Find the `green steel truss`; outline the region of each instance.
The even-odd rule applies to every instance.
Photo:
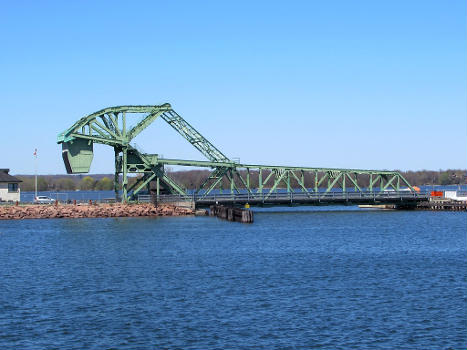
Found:
[[[64,162],[68,173],[77,173],[88,172],[93,155],[93,142],[114,147],[115,157],[115,192],[117,197],[121,189],[122,201],[126,201],[135,196],[143,189],[149,189],[150,184],[155,182],[157,195],[162,192],[180,195],[189,198],[195,193],[199,199],[215,191],[226,191],[233,194],[238,193],[260,194],[265,198],[278,191],[299,192],[311,195],[317,192],[328,192],[338,189],[343,192],[350,191],[360,192],[393,190],[398,191],[403,187],[410,191],[414,192],[413,188],[399,172],[390,171],[297,167],[240,164],[232,161],[204,137],[179,115],[167,103],[162,105],[146,106],[123,106],[106,108],[80,119],[71,127],[58,135],[57,143],[62,144]],[[206,157],[206,161],[171,159],[164,159],[155,154],[142,153],[130,143],[135,137],[159,117],[166,122],[201,153]],[[173,180],[165,170],[165,165],[208,168],[212,171],[199,188],[188,190]],[[127,129],[127,117],[142,116],[141,120],[133,127]],[[128,187],[128,173],[136,173],[140,175],[132,186]],[[120,174],[123,180],[120,185]]]
[[[260,193],[267,197],[278,190],[289,192],[301,192],[311,195],[317,192],[327,193],[334,189],[338,189],[344,192],[349,191],[357,192],[397,190],[404,188],[410,191],[414,192],[413,188],[399,172],[393,171],[387,171],[352,169],[318,168],[240,164],[229,162],[217,162],[171,159],[158,159],[157,163],[163,165],[171,165],[203,167],[214,169],[199,188],[194,191],[201,198],[209,194],[215,189],[232,193],[243,193],[247,192],[251,194]]]

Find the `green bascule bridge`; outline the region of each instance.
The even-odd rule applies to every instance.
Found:
[[[295,204],[369,203],[402,203],[410,205],[426,198],[415,190],[399,172],[370,170],[280,166],[242,164],[232,161],[202,135],[166,103],[161,105],[108,107],[82,118],[66,130],[58,135],[57,143],[62,144],[62,154],[67,173],[74,174],[89,172],[93,156],[93,145],[97,143],[113,147],[115,156],[115,173],[114,184],[116,197],[124,201],[135,200],[141,191],[155,187],[156,196],[169,196],[187,200],[193,200],[199,205],[216,203],[239,204]],[[204,156],[205,160],[164,159],[155,154],[140,152],[132,143],[137,136],[159,117],[167,123]],[[199,188],[187,189],[170,177],[164,167],[174,165],[186,167],[205,168],[212,170]],[[137,181],[128,187],[128,174],[138,174]],[[137,118],[138,122],[132,127],[127,126],[128,118]]]

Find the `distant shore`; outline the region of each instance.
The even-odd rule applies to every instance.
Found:
[[[110,191],[114,189],[113,182],[114,178],[114,174],[93,174],[65,175],[56,174],[58,175],[38,175],[37,184],[38,191],[67,191],[80,190],[84,191],[99,190]],[[412,186],[440,186],[466,184],[467,178],[467,169],[448,169],[446,170],[436,170],[401,171],[401,173]],[[169,172],[170,176],[181,185],[187,188],[195,189],[199,187],[209,175],[211,171],[205,170],[190,170],[188,171],[177,171]],[[14,175],[23,181],[20,186],[22,191],[34,191],[35,187],[35,182],[34,175],[20,174]],[[305,186],[312,187],[315,179],[305,175]],[[256,180],[258,174],[253,171],[250,174],[253,185]],[[131,186],[137,179],[137,177],[128,177],[128,186]],[[362,186],[366,187],[369,185],[364,180],[360,179]],[[227,182],[223,184],[227,189],[229,184]]]

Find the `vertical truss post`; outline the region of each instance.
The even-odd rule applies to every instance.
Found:
[[[229,170],[230,176],[230,191],[233,196],[234,192],[234,187],[235,189],[234,178],[233,173],[230,171]]]
[[[123,147],[122,152],[122,202],[126,202],[128,201],[127,192],[127,186],[128,182],[127,175],[127,147]],[[126,142],[127,131],[126,128],[126,114],[124,111],[122,114],[122,135]]]
[[[316,192],[317,194],[318,190],[318,171],[315,171],[314,187],[314,192]]]
[[[90,162],[89,153],[76,156],[69,147],[76,139],[84,143],[73,145],[80,150],[85,150],[94,143],[103,144],[114,148],[115,158],[114,189],[117,200],[127,201],[145,187],[149,186],[150,181],[156,180],[157,197],[161,194],[160,186],[171,193],[189,197],[186,190],[164,172],[164,164],[175,164],[189,166],[199,166],[215,169],[196,192],[204,191],[203,198],[216,188],[226,186],[226,192],[230,181],[230,193],[239,194],[245,187],[250,195],[252,184],[251,177],[258,170],[258,187],[254,191],[266,199],[285,183],[288,193],[293,193],[293,186],[310,195],[312,187],[315,193],[319,193],[320,188],[327,186],[326,193],[332,191],[334,187],[339,187],[341,191],[346,192],[348,187],[354,186],[356,192],[363,190],[358,183],[358,176],[369,177],[369,191],[379,190],[384,191],[389,188],[400,191],[400,186],[409,186],[411,193],[416,191],[401,174],[395,171],[383,171],[348,169],[303,168],[299,167],[250,165],[235,163],[231,161],[174,111],[168,103],[160,106],[123,106],[107,108],[82,118],[64,132],[58,135],[57,142],[63,144],[64,159],[67,172],[78,173],[89,171]],[[161,159],[156,155],[140,153],[130,145],[130,141],[158,117],[162,118],[186,140],[208,158],[210,162]],[[127,128],[126,113],[130,116],[137,113],[146,114],[136,126]],[[131,187],[128,183],[128,173],[144,174]],[[246,170],[246,179],[236,168]],[[309,191],[304,180],[313,182],[308,183]],[[266,186],[266,196],[262,193]],[[122,174],[122,181],[120,184],[120,174]],[[263,180],[263,170],[266,174]]]
[[[259,169],[258,180],[258,191],[261,195],[262,197],[263,189],[262,172],[262,168]]]
[[[127,165],[127,147],[122,148],[122,175],[122,202],[126,202],[128,201],[127,192],[127,186],[128,182],[127,173],[128,172]]]
[[[303,170],[300,170],[300,178],[302,181],[303,188],[305,189],[305,192],[308,192],[305,185],[305,174]]]
[[[116,147],[115,149],[114,147],[115,159],[115,165],[114,184],[115,200],[118,201],[119,199],[119,168],[118,170],[119,164],[119,152]]]
[[[156,179],[156,198],[157,202],[159,202],[160,190],[160,179],[158,176]]]
[[[122,115],[122,135],[125,139],[127,135],[126,124],[126,112],[123,112]]]

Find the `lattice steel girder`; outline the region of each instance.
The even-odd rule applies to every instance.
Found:
[[[128,145],[135,137],[155,120],[159,116],[165,121],[184,138],[204,155],[209,161],[216,161],[229,162],[230,160],[218,149],[186,121],[171,108],[170,104],[167,103],[162,105],[144,106],[122,106],[106,108],[82,118],[66,130],[58,135],[57,139],[57,143],[61,143],[72,142],[75,138],[80,138],[115,147]],[[145,117],[131,129],[126,129],[127,113],[136,114],[141,114]]]
[[[172,193],[178,194],[184,196],[188,196],[186,189],[185,189],[175,181],[165,172],[159,167],[155,167],[154,166],[153,171],[159,179],[165,183],[171,190]]]
[[[157,179],[162,181],[173,193],[186,194],[185,190],[163,172],[157,169],[157,164],[154,160],[154,155],[144,155],[130,146],[130,142],[159,116],[211,161],[231,162],[227,157],[171,108],[169,103],[161,105],[133,106],[121,106],[106,108],[82,118],[57,137],[57,143],[62,143],[62,153],[66,168],[68,173],[79,173],[88,172],[92,161],[93,143],[98,143],[114,147],[116,158],[115,192],[118,197],[118,174],[122,172],[123,176],[121,188],[123,200],[127,200],[127,172],[136,172],[143,173],[152,172],[157,173]],[[135,114],[144,116],[134,127],[127,128],[127,114]],[[140,190],[139,186],[136,191]],[[122,156],[118,156],[120,152]]]
[[[345,193],[348,183],[357,192],[362,192],[361,178],[368,177],[368,188],[371,192],[376,185],[382,191],[391,188],[399,190],[401,185],[406,186],[414,193],[413,188],[401,174],[395,171],[390,171],[281,166],[250,164],[239,164],[230,160],[226,156],[172,109],[168,103],[160,105],[134,106],[122,106],[106,108],[82,118],[58,136],[57,143],[63,143],[63,154],[66,167],[68,172],[88,172],[92,157],[94,142],[111,146],[115,152],[115,190],[118,194],[118,175],[123,174],[122,188],[123,200],[126,200],[127,191],[135,194],[155,179],[172,193],[188,196],[187,190],[171,179],[164,170],[164,165],[173,165],[210,168],[214,170],[196,192],[206,196],[218,185],[222,187],[223,180],[229,181],[231,193],[240,193],[240,188],[246,189],[248,194],[263,194],[263,189],[266,189],[266,196],[272,195],[283,183],[287,192],[296,192],[297,189],[303,193],[309,194],[318,192],[319,187],[327,181],[326,192],[330,191],[337,186]],[[140,152],[129,144],[135,137],[158,117],[164,120],[192,145],[206,157],[208,161],[169,159],[160,159],[157,154],[147,154]],[[144,175],[135,185],[127,189],[127,173],[139,173]],[[134,127],[127,128],[127,118],[136,114],[144,116]],[[257,174],[257,186],[252,186],[252,180]],[[306,177],[313,182],[312,187],[306,185]],[[246,174],[246,180],[241,174]]]
[[[74,136],[85,135],[87,130],[87,136],[92,136],[88,128],[99,119],[106,119],[107,123],[111,123],[113,127],[122,138],[122,140],[127,139],[126,120],[125,113],[145,113],[149,114],[149,119],[154,118],[150,121],[152,122],[155,118],[152,113],[162,112],[171,109],[170,104],[166,103],[166,104],[153,106],[149,105],[143,106],[119,106],[106,108],[91,114],[80,119],[64,132],[58,135],[57,143],[71,141]],[[136,133],[138,129],[139,131],[145,128],[140,126],[141,122],[129,131],[129,134],[132,130]],[[121,115],[121,128],[118,124],[118,119]],[[109,134],[108,138],[116,137]]]
[[[389,186],[398,191],[401,184],[409,188],[413,193],[414,189],[399,172],[393,171],[366,170],[360,169],[315,168],[307,167],[274,166],[268,165],[256,165],[240,164],[232,162],[220,162],[198,161],[174,159],[164,159],[158,158],[156,162],[166,165],[173,165],[215,168],[213,172],[203,185],[199,188],[197,192],[203,189],[209,179],[213,177],[213,173],[216,180],[204,193],[206,196],[221,181],[221,177],[227,174],[227,169],[232,169],[233,172],[237,174],[242,186],[250,192],[255,191],[250,186],[250,181],[246,182],[242,177],[240,171],[245,170],[250,178],[253,171],[257,171],[259,184],[256,190],[259,191],[273,179],[273,183],[269,189],[270,194],[278,187],[281,182],[285,182],[288,191],[292,191],[290,181],[295,179],[302,192],[308,193],[312,193],[301,180],[306,172],[314,175],[314,191],[316,192],[326,179],[329,183],[326,187],[326,192],[331,191],[335,186],[339,186],[343,191],[347,190],[347,182],[353,186],[355,191],[362,192],[362,186],[358,184],[358,175],[363,175],[367,176],[370,182],[370,188],[380,182],[380,190],[386,190]],[[263,180],[263,171],[269,172]],[[219,173],[220,168],[225,171]],[[300,177],[296,174],[300,172]],[[231,176],[228,181],[232,181]]]
[[[153,180],[157,177],[155,173],[146,173],[143,177],[139,178],[128,190],[129,194],[130,192],[133,197]]]
[[[179,133],[189,142],[205,156],[212,161],[229,162],[229,159],[219,150],[206,139],[186,121],[181,117],[173,110],[169,110],[161,115],[162,118]]]
[[[394,174],[401,174],[395,171],[375,170],[353,169],[327,168],[307,167],[285,166],[266,165],[250,164],[244,164],[232,162],[212,162],[208,161],[186,160],[176,159],[158,158],[158,162],[165,165],[179,165],[183,166],[206,167],[210,168],[223,167],[242,169],[280,169],[298,171],[302,171],[336,172],[334,173],[344,172],[352,174],[385,174],[389,175]]]
[[[130,161],[127,166],[129,172],[145,172],[156,166],[177,165],[214,168],[214,170],[196,191],[206,197],[225,177],[231,185],[231,191],[239,192],[239,185],[249,193],[253,193],[255,189],[250,186],[250,181],[245,181],[240,171],[245,170],[249,176],[256,171],[264,170],[269,173],[264,180],[260,177],[257,192],[272,180],[272,184],[268,189],[267,196],[275,191],[281,183],[285,184],[288,191],[296,191],[291,188],[291,179],[295,179],[301,192],[310,194],[314,191],[306,187],[303,179],[305,173],[312,173],[316,176],[321,173],[322,177],[315,184],[314,192],[326,179],[329,181],[325,192],[328,192],[338,184],[343,191],[346,191],[346,178],[355,187],[355,191],[363,191],[356,178],[358,174],[368,175],[373,180],[373,185],[380,181],[380,188],[385,191],[389,186],[398,191],[400,182],[411,188],[399,172],[355,169],[341,169],[297,167],[252,165],[240,164],[231,162],[227,163],[170,159],[164,159],[152,154],[141,154],[135,149],[130,147],[128,151]],[[160,177],[175,193],[187,195],[187,191],[176,184],[176,182],[160,171]],[[134,151],[139,155],[139,159],[135,163]],[[235,183],[235,177],[239,180],[239,184]],[[300,172],[300,177],[296,174]]]
[[[157,162],[157,155],[145,154],[141,153],[130,145],[127,150],[129,161],[126,166],[129,173],[144,173],[143,178],[147,179],[138,187],[133,191],[132,195],[134,195],[140,191],[147,184],[156,177],[160,179],[171,192],[182,195],[187,195],[187,191],[167,175],[163,168],[163,164]],[[123,172],[123,164],[121,164],[116,170],[118,173]],[[131,192],[131,189],[127,190]]]
[[[224,176],[229,169],[229,168],[222,167],[218,167],[214,169],[214,170],[205,180],[201,185],[195,192],[197,194],[202,190],[211,182],[211,183],[205,193],[208,193],[212,191],[222,180]]]

